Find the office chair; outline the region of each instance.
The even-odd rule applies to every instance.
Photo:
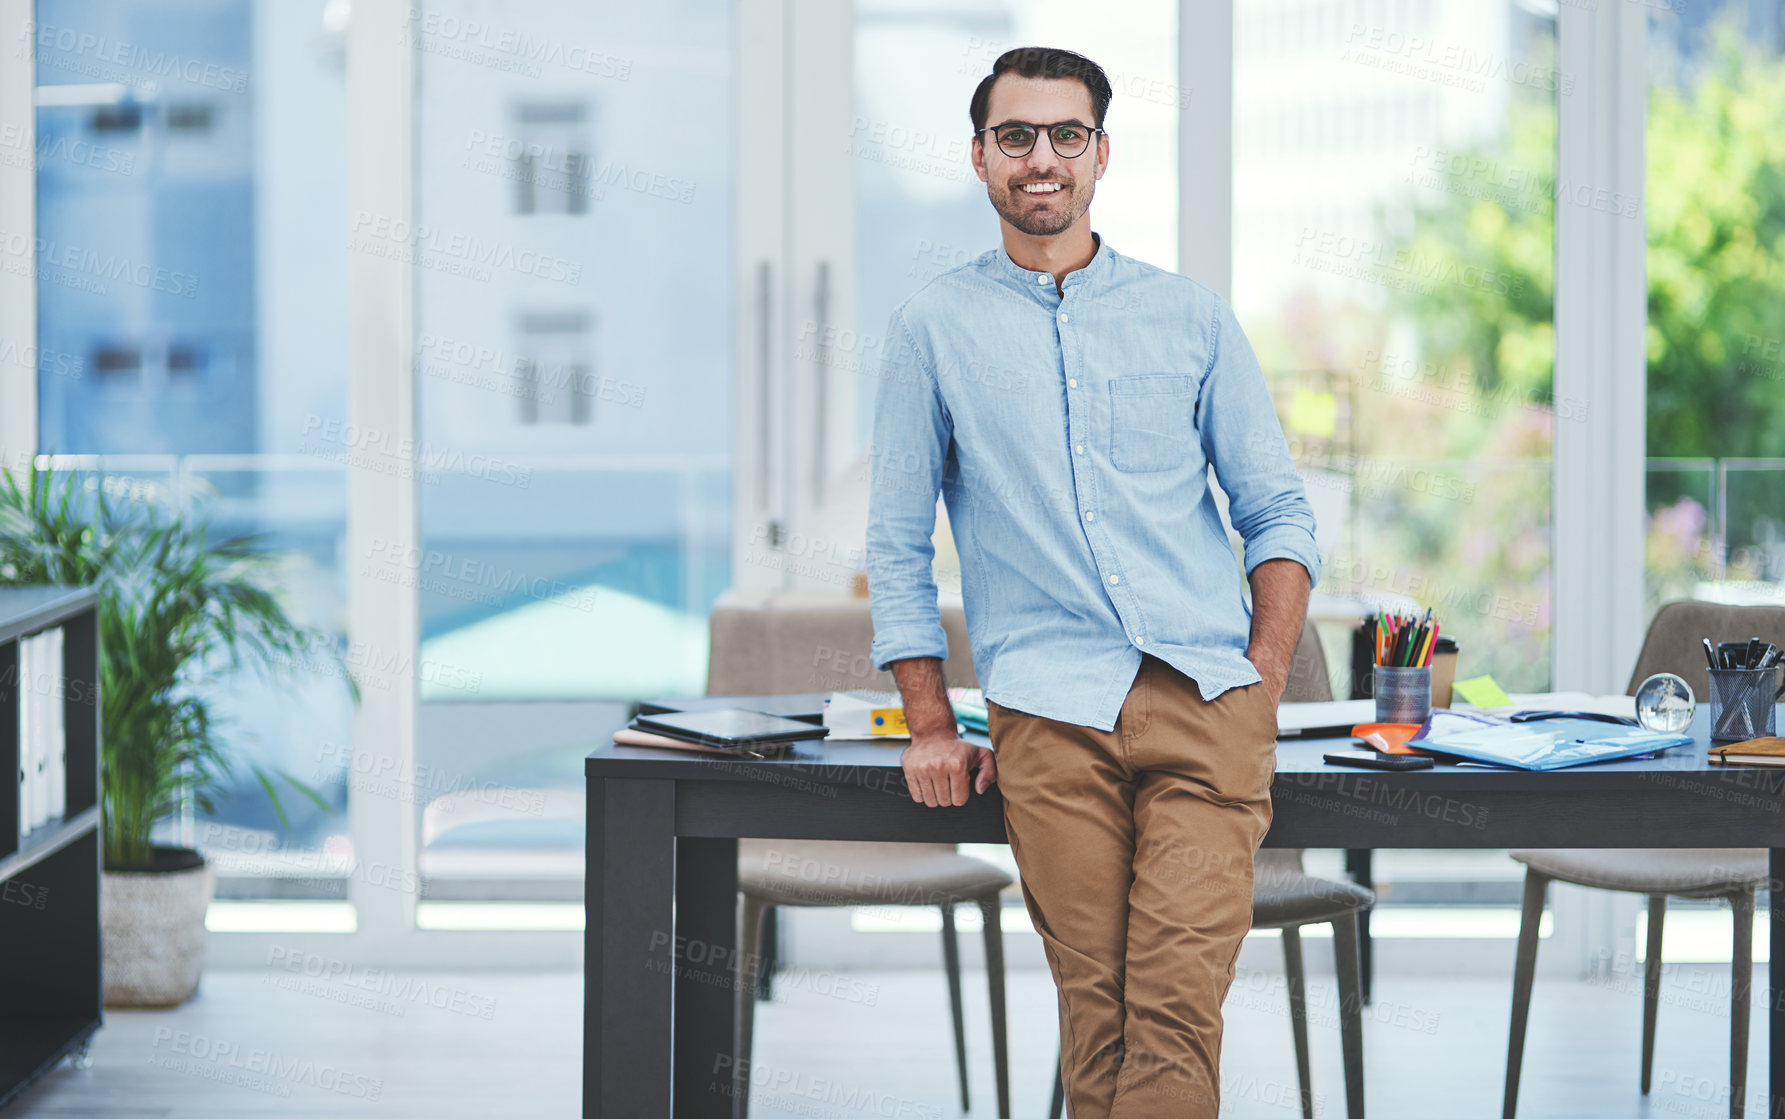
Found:
[[[1734,913],[1730,1077],[1730,1115],[1739,1119],[1744,1110],[1752,970],[1752,936],[1756,891],[1769,877],[1766,849],[1520,849],[1509,854],[1527,867],[1516,961],[1502,1119],[1514,1119],[1538,943],[1538,930],[1548,884],[1552,880],[1595,888],[1645,894],[1648,900],[1640,1090],[1646,1096],[1650,1089],[1661,970],[1663,924],[1668,896],[1728,899]],[[1662,606],[1652,621],[1627,688],[1632,696],[1648,676],[1667,671],[1686,679],[1701,703],[1708,700],[1708,675],[1700,640],[1745,640],[1753,636],[1785,646],[1785,607],[1760,606],[1742,607],[1683,600]]]
[[[1305,972],[1299,931],[1308,924],[1332,924],[1337,980],[1340,997],[1340,1027],[1348,1119],[1363,1119],[1362,988],[1359,940],[1359,916],[1374,904],[1374,893],[1352,883],[1309,876],[1302,869],[1302,849],[1263,848],[1256,854],[1252,927],[1281,929],[1303,1119],[1314,1119],[1305,994]],[[1283,700],[1287,702],[1329,701],[1333,698],[1322,646],[1313,621],[1308,620],[1298,642]],[[1064,1103],[1064,1087],[1056,1072],[1049,1119],[1060,1119]]]
[[[1000,892],[1014,880],[995,864],[958,852],[953,844],[767,840],[746,839],[739,842],[740,966],[736,989],[737,1069],[748,1069],[763,930],[777,906],[936,906],[941,910],[943,958],[949,989],[961,1109],[970,1109],[955,906],[976,903],[983,916],[999,1119],[1010,1116]],[[708,695],[769,695],[896,687],[889,674],[871,671],[867,656],[874,633],[867,599],[819,592],[733,592],[721,598],[710,619],[711,650],[707,690]],[[943,668],[954,686],[976,687],[962,610],[956,606],[941,610],[951,652]],[[740,1074],[735,1083],[737,1119],[748,1118],[748,1078]]]

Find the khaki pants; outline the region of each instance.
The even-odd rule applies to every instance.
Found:
[[[1232,689],[1204,702],[1193,680],[1147,654],[1112,731],[1106,732],[987,704],[1008,836],[1019,870],[1028,911],[1041,937],[1059,993],[1063,1082],[1072,1119],[1217,1116],[1222,1006],[1251,917],[1253,858],[1271,821],[1270,788],[1275,768],[1275,712],[1263,683]]]

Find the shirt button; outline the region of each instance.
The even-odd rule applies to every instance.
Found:
[[[1108,578],[1109,583],[1112,585],[1117,585],[1120,581],[1120,576],[1112,573]]]
[[[1094,511],[1092,512],[1087,512],[1085,518],[1089,522],[1095,522],[1095,515]]]
[[[1037,275],[1037,281],[1039,285],[1044,285],[1048,282],[1050,277],[1047,274]]]
[[[1069,317],[1067,313],[1062,312],[1059,317],[1061,323],[1065,324],[1069,322]]]
[[[1081,444],[1075,446],[1075,453],[1080,454],[1080,455],[1084,454],[1084,446]]]
[[[1132,639],[1137,646],[1142,646],[1146,643],[1144,637],[1136,637]]]
[[[1074,379],[1069,379],[1068,384],[1069,388],[1075,388],[1078,386],[1078,382]]]

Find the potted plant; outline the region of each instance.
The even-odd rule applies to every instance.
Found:
[[[123,501],[103,475],[63,474],[33,465],[19,480],[8,470],[0,481],[0,584],[78,584],[98,587],[101,652],[100,702],[104,871],[101,902],[106,1006],[174,1006],[193,996],[202,969],[206,911],[214,888],[212,870],[197,850],[153,843],[154,826],[189,803],[207,811],[234,770],[206,700],[206,686],[243,667],[269,674],[316,647],[335,650],[332,637],[296,624],[271,590],[275,557],[250,536],[212,539],[206,519],[136,486]],[[321,795],[293,777],[250,766],[283,820],[275,775],[329,812]]]

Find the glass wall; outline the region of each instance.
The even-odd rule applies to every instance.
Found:
[[[1234,304],[1265,369],[1316,510],[1327,567],[1320,591],[1371,606],[1431,607],[1460,645],[1460,675],[1490,672],[1510,690],[1536,690],[1549,686],[1550,460],[1553,426],[1571,419],[1569,403],[1551,400],[1556,100],[1575,80],[1556,68],[1556,23],[1535,4],[1434,0],[1388,5],[1274,0],[1235,6]]]
[[[1331,663],[1345,665],[1355,620],[1364,609],[1430,609],[1459,644],[1459,677],[1491,673],[1510,692],[1550,687],[1551,455],[1555,425],[1582,419],[1577,403],[1552,398],[1557,98],[1570,96],[1577,77],[1558,70],[1554,10],[1508,0],[1419,0],[1394,4],[1267,0],[1235,5],[1233,303],[1262,364],[1315,510],[1326,568],[1315,605]],[[1517,905],[1518,869],[1502,852],[1383,852],[1374,858],[1390,936],[1457,935],[1433,905]],[[1499,935],[1486,914],[1477,913],[1462,935]],[[1309,865],[1341,874],[1337,852],[1316,852]],[[1335,693],[1348,694],[1344,675],[1334,675]]]
[[[1785,118],[1785,63],[1779,6],[1750,0],[1676,0],[1648,9],[1650,81],[1647,136],[1648,354],[1647,596],[1650,613],[1664,602],[1693,597],[1733,603],[1785,603],[1785,259],[1785,145],[1778,122]]]
[[[255,534],[282,557],[278,591],[294,618],[333,636],[268,680],[239,673],[210,696],[237,772],[211,813],[189,812],[177,839],[198,844],[218,869],[220,896],[343,894],[341,872],[350,853],[345,817],[349,697],[345,676],[345,468],[338,437],[345,421],[347,372],[345,89],[341,5],[315,0],[212,0],[206,3],[38,0],[30,40],[37,64],[36,125],[39,447],[85,479],[103,471],[116,493],[165,501],[210,519],[213,536]],[[320,807],[282,781],[283,821],[264,795],[250,763],[310,785],[328,807]]]
[[[407,31],[419,62],[415,228],[389,215],[360,215],[349,242],[357,252],[412,252],[417,271],[421,662],[417,808],[430,894],[471,890],[448,879],[538,873],[561,877],[565,896],[580,896],[582,756],[626,720],[631,700],[704,691],[708,610],[729,581],[732,338],[732,14],[725,0],[629,6],[441,0],[413,10]],[[513,734],[521,704],[535,733]]]

